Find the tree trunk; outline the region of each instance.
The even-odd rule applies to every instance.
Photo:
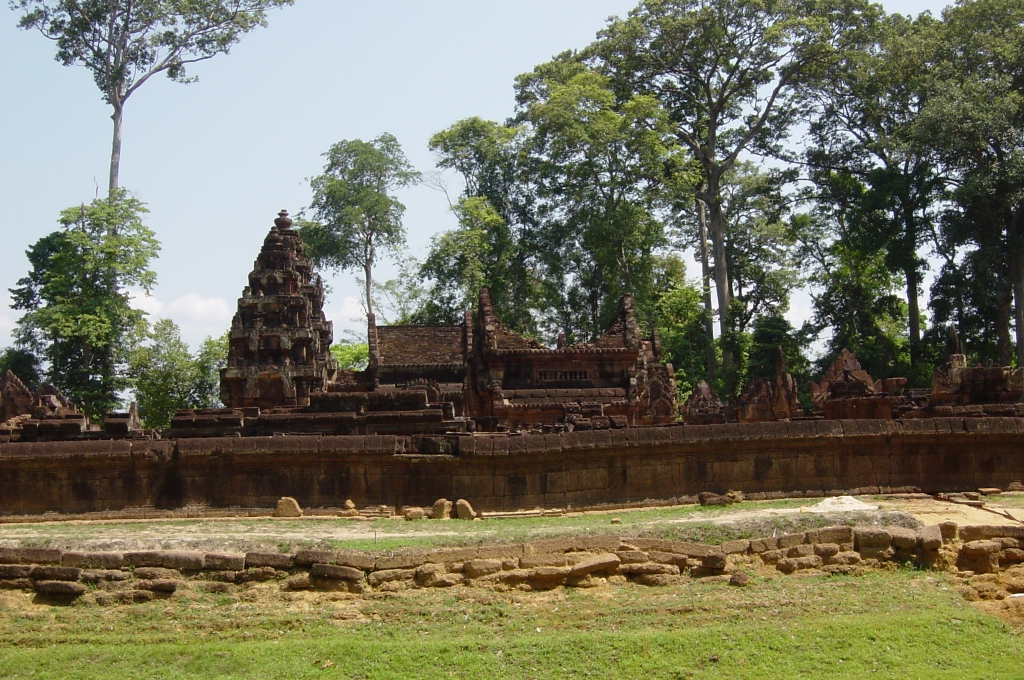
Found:
[[[1024,268],[1021,261],[1024,256],[1024,234],[1021,229],[1020,218],[1020,209],[1014,209],[1011,220],[1010,247],[1010,274],[1014,299],[1014,318],[1015,326],[1017,367],[1024,367]]]
[[[371,290],[372,290],[372,281],[371,276],[372,268],[372,264],[368,261],[364,264],[365,284],[366,307],[368,316],[373,314]]]
[[[714,274],[720,322],[720,333],[722,340],[722,363],[723,373],[727,374],[734,369],[734,358],[731,350],[728,346],[728,339],[732,334],[730,307],[731,300],[730,296],[728,270],[725,251],[724,218],[719,195],[720,185],[720,177],[713,171],[708,178],[708,190],[710,219],[708,225],[713,248],[713,256]]]
[[[113,134],[108,186],[108,193],[111,194],[119,187],[119,168],[121,152],[122,136],[123,106],[123,102],[114,105],[114,111],[111,117],[113,121]]]
[[[921,337],[920,324],[920,310],[918,296],[919,283],[916,268],[910,267],[905,271],[908,303],[910,360],[911,366],[916,366],[919,354]]]
[[[697,202],[700,233],[700,251],[702,270],[702,294],[706,315],[704,322],[705,328],[705,357],[708,381],[713,382],[717,380],[717,360],[714,345],[713,310],[710,286],[711,272],[710,268],[707,229],[706,204],[698,198]]]
[[[1007,366],[1011,364],[1012,348],[1012,344],[1009,330],[1011,314],[1012,293],[1008,291],[1000,296],[997,309],[997,348],[999,361],[1001,366]]]

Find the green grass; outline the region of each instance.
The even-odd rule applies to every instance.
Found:
[[[757,577],[748,588],[693,582],[667,588],[624,586],[545,593],[493,593],[479,590],[421,591],[362,599],[321,594],[286,597],[266,586],[230,596],[182,592],[167,600],[128,607],[0,607],[0,678],[325,678],[563,678],[1018,678],[1024,656],[1022,632],[964,603],[948,578],[904,570],[857,577]]]

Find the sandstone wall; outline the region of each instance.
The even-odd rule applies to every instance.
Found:
[[[303,507],[340,507],[347,498],[359,505],[429,505],[439,498],[466,498],[480,511],[542,507],[575,508],[691,496],[702,491],[741,490],[753,498],[920,489],[927,492],[1002,487],[1024,478],[1024,418],[936,419],[900,421],[820,421],[636,428],[541,435],[453,435],[441,438],[407,438],[392,436],[294,436],[133,441],[64,442],[0,444],[0,515],[52,512],[87,513],[142,507],[173,509],[187,506],[272,508],[281,496],[295,497]]]

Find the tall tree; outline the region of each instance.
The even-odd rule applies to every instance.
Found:
[[[744,153],[775,154],[805,106],[803,85],[823,75],[841,50],[847,33],[876,12],[873,6],[862,0],[645,0],[624,20],[614,20],[603,32],[600,40],[584,52],[595,66],[609,74],[621,94],[640,93],[655,95],[669,112],[678,140],[700,164],[704,182],[697,183],[696,197],[707,206],[720,324],[724,336],[732,327],[728,263],[726,253],[726,229],[721,193],[723,177]],[[723,351],[723,370],[735,370],[733,352]]]
[[[421,176],[407,160],[397,139],[392,134],[384,133],[372,141],[344,140],[335,144],[324,154],[327,160],[323,173],[312,180],[314,221],[302,223],[300,231],[309,253],[318,266],[334,270],[362,269],[367,315],[373,314],[373,284],[372,271],[380,249],[397,255],[405,242],[405,231],[401,223],[405,207],[393,194],[394,190],[416,184]]]
[[[961,2],[943,12],[942,26],[933,33],[933,65],[928,100],[918,119],[919,138],[937,152],[953,184],[953,198],[957,207],[943,227],[955,248],[982,251],[971,264],[991,267],[996,274],[996,329],[1000,364],[1009,365],[1013,352],[1010,337],[1011,319],[1016,329],[1016,361],[1024,366],[1024,94],[1024,3],[1020,0],[975,0]]]
[[[18,25],[25,29],[34,29],[57,44],[56,60],[66,66],[82,65],[89,69],[105,101],[112,107],[113,133],[108,188],[112,195],[119,185],[123,114],[127,99],[153,76],[164,73],[173,81],[187,83],[197,79],[186,74],[187,66],[227,52],[246,33],[266,23],[267,9],[293,4],[294,0],[10,0],[11,9],[24,11]]]
[[[928,75],[927,54],[936,21],[926,14],[913,21],[897,14],[888,16],[865,35],[864,45],[846,52],[834,67],[835,77],[818,81],[812,91],[818,110],[809,130],[812,143],[804,155],[814,173],[846,172],[857,178],[866,188],[850,217],[855,234],[870,250],[883,250],[887,268],[903,276],[908,304],[908,330],[911,366],[916,365],[921,349],[921,313],[919,303],[925,260],[918,250],[933,234],[944,182],[933,151],[916,140],[913,128],[924,105]]]
[[[131,383],[126,370],[127,356],[145,333],[144,313],[131,307],[129,288],[150,292],[157,278],[149,265],[160,249],[152,231],[143,225],[144,204],[118,189],[108,198],[62,211],[59,219],[62,229],[41,238],[26,252],[32,269],[12,290],[13,308],[26,312],[19,320],[15,335],[22,346],[32,349],[48,363],[47,377],[83,409],[87,417],[102,416],[119,402],[117,394]]]
[[[600,334],[615,311],[619,296],[633,294],[641,323],[652,324],[656,255],[667,244],[661,210],[666,169],[676,164],[678,155],[664,111],[653,96],[635,95],[618,102],[606,77],[587,68],[568,53],[517,79],[518,120],[528,124],[531,134],[525,149],[524,171],[535,179],[540,263],[548,312],[544,316],[549,336],[564,331],[569,342],[590,340]]]

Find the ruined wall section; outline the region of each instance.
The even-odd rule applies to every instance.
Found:
[[[1024,478],[1024,418],[938,418],[908,421],[827,421],[655,427],[512,436],[499,434],[426,437],[376,436],[301,436],[164,440],[20,443],[0,445],[0,514],[81,513],[139,508],[174,509],[188,506],[270,508],[283,496],[294,496],[303,507],[341,507],[348,498],[360,505],[429,505],[439,498],[466,498],[480,511],[532,508],[579,508],[652,499],[679,500],[704,491],[743,490],[749,499],[918,490],[930,492],[1002,487]]]

